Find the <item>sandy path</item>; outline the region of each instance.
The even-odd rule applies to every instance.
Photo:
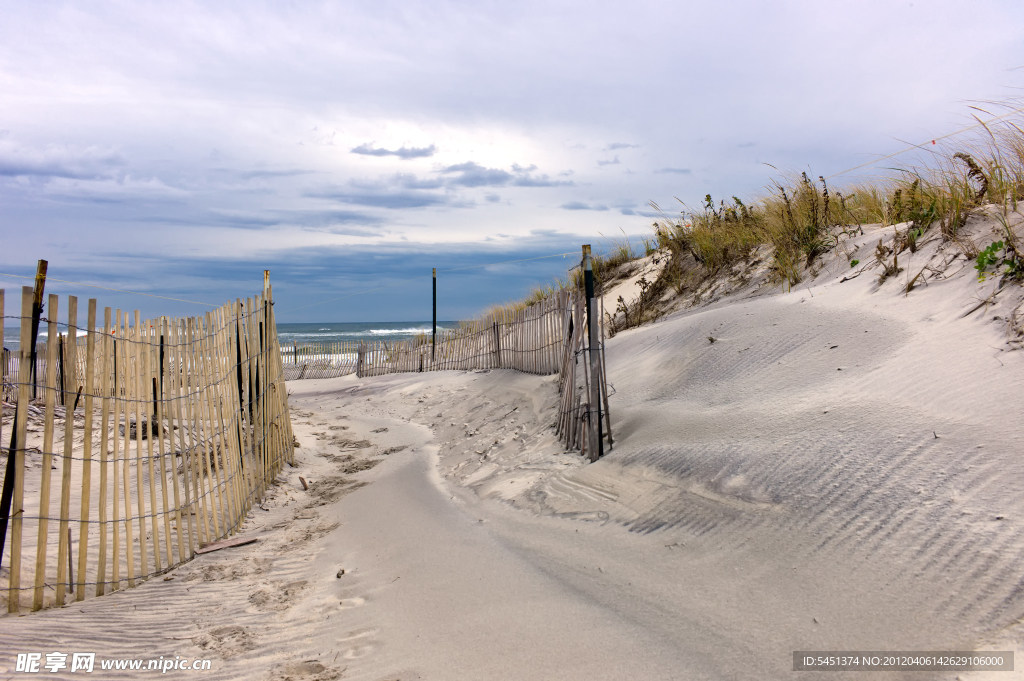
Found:
[[[343,503],[347,520],[335,535],[345,563],[358,565],[359,582],[351,592],[365,594],[360,602],[377,625],[381,659],[372,659],[368,648],[364,666],[349,665],[351,678],[373,678],[390,666],[400,678],[458,679],[541,678],[577,679],[678,678],[679,669],[699,670],[701,661],[616,610],[603,606],[562,576],[539,568],[531,554],[499,541],[486,523],[461,508],[440,488],[427,454],[422,452],[400,464],[374,484],[373,493],[354,494]]]
[[[153,672],[100,671],[99,659],[141,659],[144,666],[154,659],[210,660],[212,669],[201,676],[213,679],[308,679],[324,681],[341,677],[347,659],[361,655],[360,634],[347,624],[345,615],[356,601],[346,598],[346,580],[336,576],[341,568],[324,550],[340,523],[337,501],[372,481],[376,464],[424,439],[423,430],[404,423],[392,423],[388,432],[373,433],[383,421],[351,419],[335,412],[321,419],[319,403],[313,413],[295,417],[297,435],[305,444],[297,453],[298,467],[285,469],[260,509],[253,510],[240,535],[258,538],[257,543],[199,556],[163,578],[155,578],[133,589],[42,612],[0,619],[0,644],[6,652],[0,663],[0,678],[15,678],[16,653],[96,652],[97,666],[92,678],[131,678],[152,676]],[[66,669],[57,673],[43,672],[50,678],[82,678]],[[303,490],[299,476],[306,480],[310,490]],[[168,674],[188,674],[174,669]]]

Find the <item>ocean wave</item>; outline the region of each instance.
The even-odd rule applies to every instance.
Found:
[[[425,328],[388,329],[371,329],[364,332],[373,335],[412,335],[429,333],[433,330],[429,327]]]
[[[431,328],[378,329],[369,329],[354,331],[334,331],[325,333],[309,332],[281,332],[279,335],[282,341],[324,339],[364,338],[375,336],[412,336],[431,333]],[[437,331],[441,332],[448,329],[439,326]]]
[[[37,337],[40,338],[48,338],[48,331],[43,328],[47,326],[45,323],[40,323],[40,330]],[[78,328],[76,334],[77,337],[88,336],[88,329],[82,328]],[[59,329],[58,333],[64,335],[68,335],[68,329],[65,327]],[[103,329],[101,328],[97,328],[97,333],[102,333]]]

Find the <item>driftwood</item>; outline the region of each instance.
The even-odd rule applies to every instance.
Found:
[[[195,551],[196,554],[204,554],[228,548],[246,545],[254,543],[258,541],[258,537],[237,537],[218,541],[204,545]]]

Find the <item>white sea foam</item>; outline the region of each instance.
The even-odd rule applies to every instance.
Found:
[[[404,329],[371,329],[361,333],[363,334],[380,335],[412,335],[429,333],[433,330],[430,328],[406,328]]]
[[[37,337],[40,338],[48,338],[48,332],[45,323],[40,323],[40,331]],[[88,330],[83,328],[78,328],[76,335],[78,337],[83,337],[88,335]],[[58,333],[66,336],[69,331],[65,328],[59,328]],[[97,328],[97,332],[102,333],[102,328]]]
[[[280,334],[283,342],[288,343],[294,340],[300,342],[323,338],[341,340],[347,338],[364,338],[368,336],[413,336],[421,334],[430,334],[433,329],[429,328],[410,327],[398,329],[367,329],[355,331],[333,331],[325,333],[309,332],[296,333],[292,332],[284,332]],[[447,327],[438,326],[438,332],[447,331]]]

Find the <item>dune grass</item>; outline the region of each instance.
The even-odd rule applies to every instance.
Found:
[[[961,239],[959,233],[969,215],[986,203],[1003,208],[1004,240],[999,258],[1009,274],[1020,270],[1022,244],[1019,232],[1006,217],[1024,196],[1024,131],[1021,127],[1022,116],[1018,115],[995,126],[982,125],[983,132],[955,146],[948,143],[932,151],[926,163],[897,169],[893,176],[838,188],[830,187],[823,176],[813,180],[807,173],[774,182],[765,194],[748,205],[735,196],[729,202],[706,196],[702,207],[695,211],[684,205],[678,216],[669,218],[655,203],[651,205],[664,216],[653,225],[660,246],[669,250],[675,262],[690,254],[708,276],[749,257],[760,246],[770,246],[772,267],[779,279],[795,286],[815,259],[838,244],[839,235],[868,223],[890,226],[906,223],[905,230],[898,235],[899,249],[916,250],[916,241],[927,231],[937,225],[943,238],[957,243],[970,258],[980,255],[977,246]],[[669,269],[679,276],[678,267]]]
[[[545,300],[559,291],[569,287],[571,279],[556,277],[554,281],[545,285],[535,285],[526,296],[521,299],[505,303],[501,303],[490,306],[481,313],[480,318],[491,317],[502,319],[509,319],[517,313],[534,304]]]
[[[897,256],[905,250],[916,251],[918,241],[934,228],[969,257],[977,260],[979,275],[996,274],[1019,282],[1024,276],[1024,228],[1012,223],[1010,216],[1024,197],[1024,115],[1018,112],[994,125],[982,125],[975,135],[927,148],[924,161],[890,170],[890,175],[856,183],[830,185],[822,175],[816,179],[806,172],[773,180],[763,194],[746,202],[735,196],[725,200],[706,195],[699,210],[683,205],[677,215],[670,216],[652,201],[651,206],[662,215],[653,225],[653,237],[639,247],[627,237],[612,239],[604,254],[592,256],[596,281],[606,283],[622,272],[621,265],[664,248],[670,259],[658,281],[651,283],[649,297],[658,296],[671,285],[679,295],[740,262],[749,262],[756,252],[768,258],[776,279],[792,287],[799,283],[818,257],[836,248],[842,238],[863,230],[863,225],[900,226],[892,248],[877,256],[885,266],[882,273],[898,271]],[[995,205],[1003,230],[1002,238],[990,244],[975,244],[960,235],[968,217],[986,204]],[[578,265],[549,285],[534,287],[524,299],[490,307],[484,314],[516,312],[564,288],[583,289],[583,274]],[[1011,109],[1021,105],[1015,101],[995,105]],[[648,316],[639,315],[642,324]]]

